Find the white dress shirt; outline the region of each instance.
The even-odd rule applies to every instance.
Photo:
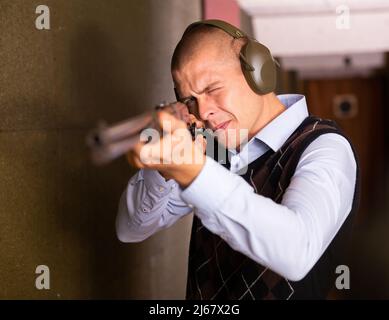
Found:
[[[344,137],[333,133],[323,134],[310,143],[301,156],[295,172],[280,204],[266,197],[256,194],[252,186],[236,173],[270,149],[277,151],[294,131],[308,115],[305,96],[288,94],[277,96],[287,109],[267,125],[242,148],[241,152],[232,154],[230,171],[208,156],[201,172],[186,189],[182,190],[174,180],[167,181],[155,170],[141,170],[131,178],[127,187],[120,200],[116,224],[118,238],[124,242],[135,242],[144,240],[159,230],[170,226],[179,219],[193,210],[207,229],[223,238],[231,247],[288,279],[294,281],[301,280],[315,264],[333,239],[351,210],[356,182],[356,162],[350,145]]]

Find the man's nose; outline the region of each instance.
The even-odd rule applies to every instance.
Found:
[[[201,120],[205,121],[209,121],[212,116],[216,111],[217,107],[216,106],[213,102],[208,99],[204,97],[204,98],[197,99],[199,116],[200,116]]]

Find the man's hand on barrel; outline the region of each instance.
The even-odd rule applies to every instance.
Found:
[[[197,129],[203,124],[198,120],[192,115],[186,114],[184,108],[180,108],[182,113],[177,119],[176,114],[162,110],[157,113],[157,120],[162,131],[162,133],[156,130],[145,130],[141,135],[141,141],[130,150],[127,155],[127,159],[132,167],[158,170],[165,179],[173,179],[184,188],[190,184],[197,176],[203,167],[205,162],[205,157],[206,139],[201,135],[197,135],[194,141],[187,126],[195,122]]]

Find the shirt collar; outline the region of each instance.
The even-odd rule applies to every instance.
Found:
[[[285,94],[276,96],[286,108],[282,113],[270,122],[256,134],[253,138],[261,141],[271,148],[273,151],[277,151],[297,128],[308,115],[308,111],[305,96],[297,94]]]
[[[271,149],[275,152],[280,148],[308,115],[308,111],[304,95],[290,94],[280,95],[277,97],[286,108],[285,110],[262,129],[243,146],[239,153],[234,149],[229,149],[231,164],[231,170],[234,172],[240,172],[241,169],[247,167],[249,163],[250,163]]]
[[[245,144],[241,150],[241,152],[237,152],[235,149],[228,149],[229,153],[233,155],[242,154],[246,151],[251,160],[264,153],[270,147],[273,151],[277,151],[297,128],[308,115],[308,111],[305,96],[298,94],[284,94],[276,96],[286,108],[283,112],[270,122]]]

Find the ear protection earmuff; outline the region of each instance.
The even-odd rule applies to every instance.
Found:
[[[275,90],[276,86],[276,62],[273,58],[268,48],[254,39],[248,36],[243,32],[234,26],[222,20],[202,20],[191,24],[187,27],[183,35],[183,38],[190,30],[199,25],[208,25],[216,27],[224,31],[236,39],[242,38],[246,38],[247,42],[241,49],[239,56],[242,68],[242,71],[247,82],[253,91],[258,94],[266,94]]]

